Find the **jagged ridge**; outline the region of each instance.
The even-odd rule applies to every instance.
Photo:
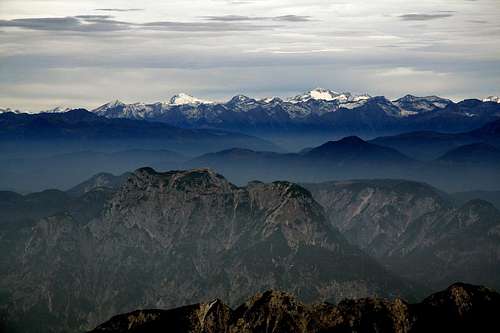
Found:
[[[371,298],[341,301],[338,305],[324,304],[307,305],[299,301],[290,294],[276,291],[269,291],[254,296],[234,311],[219,300],[187,306],[171,310],[142,310],[116,316],[94,329],[92,333],[107,332],[111,333],[132,332],[138,333],[143,332],[153,333],[171,330],[179,333],[252,332],[284,333],[293,332],[299,333],[304,332],[384,332],[388,333],[427,332],[492,332],[500,329],[497,313],[500,308],[500,295],[492,290],[482,287],[460,283],[456,283],[445,290],[432,295],[417,304],[410,304],[401,299],[390,300]]]

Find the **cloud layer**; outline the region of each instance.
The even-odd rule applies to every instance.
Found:
[[[415,1],[377,0],[368,2],[360,0],[278,0],[274,1],[248,0],[139,1],[130,0],[125,7],[115,0],[79,0],[70,2],[61,0],[2,0],[0,8],[0,106],[31,110],[47,109],[58,105],[92,107],[116,98],[128,101],[156,101],[168,99],[170,95],[182,91],[203,97],[224,99],[239,92],[260,97],[271,95],[292,95],[316,86],[397,97],[406,93],[421,94],[436,94],[456,99],[500,94],[500,46],[493,41],[500,40],[500,6],[496,0],[469,1],[427,0]]]

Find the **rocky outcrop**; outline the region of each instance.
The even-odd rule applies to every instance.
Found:
[[[444,193],[426,184],[402,180],[368,180],[329,182],[313,184],[304,184],[318,202],[323,206],[331,224],[340,230],[351,243],[355,244],[376,257],[383,257],[390,256],[397,248],[400,241],[407,236],[407,230],[409,230],[422,219],[442,214],[451,210],[453,206],[451,199]]]
[[[430,296],[420,303],[411,304],[401,299],[388,300],[373,298],[367,298],[355,300],[343,300],[338,305],[324,304],[307,305],[301,302],[291,295],[283,292],[271,291],[256,295],[235,310],[232,310],[216,300],[210,303],[203,303],[170,310],[144,310],[116,316],[107,322],[97,327],[92,333],[106,332],[111,333],[133,332],[137,333],[141,332],[153,333],[167,330],[183,333],[220,332],[237,333],[270,332],[268,333],[303,332],[367,332],[405,333],[424,332],[493,332],[500,329],[497,314],[500,307],[500,294],[483,287],[457,283],[444,290]]]
[[[384,263],[392,270],[405,277],[419,281],[434,289],[440,289],[458,280],[500,288],[500,233],[500,212],[491,203],[481,200],[473,200],[458,206],[445,194],[426,184],[400,180],[362,180],[303,185],[312,192],[313,196],[324,208],[331,224],[340,230],[348,240]]]

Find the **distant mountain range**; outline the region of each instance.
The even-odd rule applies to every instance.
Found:
[[[127,104],[117,100],[105,104],[93,110],[95,114],[109,118],[121,118],[162,122],[173,126],[185,128],[204,128],[219,129],[260,136],[272,140],[288,149],[295,149],[300,146],[315,145],[325,141],[351,135],[369,138],[385,135],[391,135],[414,131],[437,131],[448,133],[472,130],[500,117],[500,103],[497,97],[491,96],[483,100],[471,99],[456,103],[448,99],[435,96],[420,97],[408,95],[392,101],[382,96],[359,95],[346,92],[339,93],[328,89],[317,88],[294,97],[283,99],[276,97],[257,99],[242,95],[238,95],[225,102],[217,102],[200,99],[183,93],[174,96],[167,102]],[[57,108],[45,112],[59,113],[68,110],[63,108]]]
[[[330,139],[350,135],[365,137],[372,137],[421,130],[452,132],[471,130],[500,117],[500,105],[494,97],[487,98],[482,101],[474,99],[457,102],[435,96],[419,97],[410,95],[391,101],[382,96],[358,95],[346,92],[340,93],[325,89],[318,88],[300,95],[287,99],[273,98],[255,99],[242,95],[236,96],[226,102],[213,102],[205,101],[183,94],[175,96],[167,103],[159,102],[150,104],[140,103],[128,104],[118,101],[107,103],[92,111],[96,114],[111,118],[148,119],[186,128],[215,128],[236,131],[272,139],[288,148],[292,148],[305,143],[313,144]],[[294,134],[301,135],[294,138]]]
[[[456,283],[444,290],[429,296],[419,303],[411,304],[401,299],[391,300],[375,298],[367,298],[355,300],[346,299],[337,304],[322,303],[318,304],[305,304],[290,294],[272,290],[255,295],[234,310],[218,299],[168,310],[153,309],[147,310],[139,310],[115,316],[95,329],[90,333],[157,333],[169,331],[180,333],[216,333],[220,332],[235,333],[258,333],[262,332],[277,333],[319,333],[374,332],[397,333],[442,332],[491,332],[500,330],[500,326],[497,316],[497,311],[500,306],[500,294],[488,288],[460,283]]]

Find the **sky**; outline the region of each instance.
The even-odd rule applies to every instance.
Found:
[[[418,95],[438,95],[456,100],[500,94],[500,0],[433,0],[405,1],[387,0],[355,1],[333,0],[141,0],[0,0],[0,108],[8,107],[25,111],[47,110],[58,106],[94,108],[109,101],[118,99],[129,103],[167,101],[174,94],[183,92],[202,98],[223,101],[236,94],[258,97],[276,96],[287,97],[318,87],[397,98],[408,93]]]

